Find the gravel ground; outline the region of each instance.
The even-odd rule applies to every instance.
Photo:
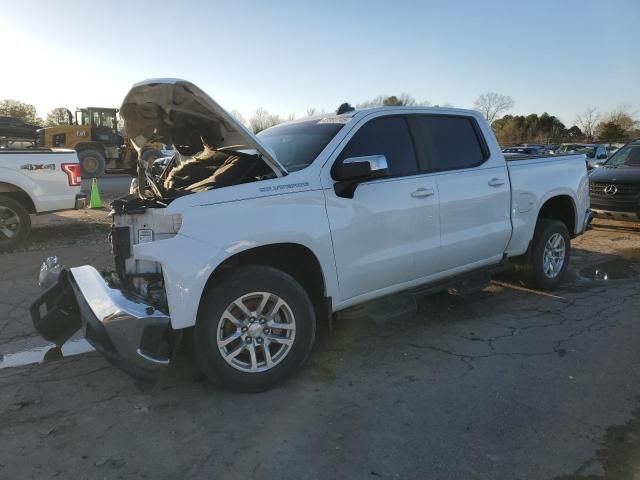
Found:
[[[638,479],[640,468],[640,356],[636,350],[640,333],[640,224],[596,220],[595,228],[573,242],[574,253],[566,286],[551,294],[527,290],[507,274],[480,292],[463,297],[444,294],[421,298],[399,294],[341,314],[331,336],[320,340],[307,366],[285,385],[263,394],[241,395],[218,390],[202,379],[185,352],[155,385],[137,385],[94,352],[34,365],[0,370],[0,478],[105,478],[148,479],[202,478],[361,479],[384,478],[467,479]],[[37,290],[33,282],[43,255],[58,254],[65,265],[94,264],[105,268],[111,262],[106,211],[85,211],[59,217],[35,229],[33,240],[24,251],[0,255],[6,272],[0,281],[0,352],[6,354],[45,343],[34,334],[26,311]]]

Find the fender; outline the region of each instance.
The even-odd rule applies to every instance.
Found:
[[[263,194],[259,197],[218,204],[190,204],[186,202],[201,201],[206,197],[204,193],[174,201],[165,213],[182,215],[182,225],[177,235],[168,239],[134,245],[133,254],[136,259],[161,263],[173,329],[184,328],[195,324],[198,306],[204,289],[210,276],[222,262],[237,254],[254,248],[283,243],[298,244],[310,250],[315,256],[322,270],[327,296],[336,298],[338,294],[337,274],[323,191],[309,186],[309,190],[287,193]],[[242,209],[242,215],[238,215],[238,209]],[[255,188],[248,184],[246,188]],[[225,225],[219,229],[216,225]]]
[[[28,196],[35,208],[36,213],[45,210],[39,198],[45,194],[45,193],[41,187],[35,182],[18,171],[8,168],[0,166],[0,192],[5,191],[23,191]],[[4,190],[2,186],[7,185],[14,188],[12,189]]]
[[[556,197],[562,196],[566,196],[570,198],[572,203],[575,225],[573,234],[575,234],[578,227],[579,217],[577,207],[577,201],[575,196],[575,192],[568,188],[564,187],[562,188],[558,188],[546,193],[540,200],[537,206],[536,211],[536,219],[540,214],[540,212],[544,204],[548,201]]]

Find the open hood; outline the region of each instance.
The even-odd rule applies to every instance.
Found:
[[[193,155],[207,146],[213,149],[222,149],[226,147],[235,150],[254,149],[277,176],[287,175],[287,171],[277,160],[274,152],[256,136],[204,92],[192,83],[178,79],[151,79],[135,84],[126,96],[120,110],[120,114],[124,121],[126,134],[139,152],[144,146],[154,142],[173,144],[183,155]]]

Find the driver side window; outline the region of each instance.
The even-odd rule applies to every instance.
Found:
[[[339,156],[336,163],[341,162],[346,158],[379,155],[385,155],[388,164],[389,176],[403,176],[417,173],[417,162],[413,144],[408,128],[406,118],[402,116],[390,116],[371,120],[361,127],[350,140]]]

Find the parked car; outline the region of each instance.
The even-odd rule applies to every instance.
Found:
[[[15,248],[28,237],[31,227],[30,214],[40,214],[57,211],[84,207],[86,196],[80,192],[80,165],[75,151],[71,150],[30,149],[23,150],[0,149],[0,251]]]
[[[591,205],[594,215],[601,217],[636,221],[640,219],[640,139],[629,143],[618,150],[599,168],[590,174],[590,185]]]
[[[558,151],[559,154],[576,153],[582,153],[586,155],[587,159],[587,168],[591,170],[600,166],[607,160],[608,156],[606,145],[602,144],[571,143],[570,144],[565,143],[561,145]]]
[[[519,146],[517,147],[511,147],[505,148],[501,151],[506,154],[532,155],[542,155],[541,149],[534,147],[529,147]]]
[[[55,284],[33,303],[31,313],[36,329],[46,338],[60,345],[82,326],[86,326],[86,338],[116,366],[139,377],[170,363],[181,333],[193,327],[194,354],[207,377],[236,390],[259,392],[290,376],[310,354],[318,324],[331,325],[334,312],[399,291],[418,288],[423,292],[455,288],[467,291],[487,285],[492,273],[512,261],[530,285],[549,290],[561,284],[571,255],[571,238],[583,233],[589,219],[588,179],[583,154],[560,157],[524,157],[506,162],[488,122],[478,112],[451,108],[385,107],[307,118],[276,126],[254,135],[195,85],[180,79],[153,80],[134,85],[121,107],[129,137],[139,142],[165,141],[190,158],[171,171],[162,185],[146,174],[137,195],[114,202],[112,240],[116,271],[105,278],[91,265],[63,270]]]
[[[551,155],[555,154],[560,147],[560,145],[558,144],[547,144],[543,146],[543,149],[544,153],[553,154]]]

